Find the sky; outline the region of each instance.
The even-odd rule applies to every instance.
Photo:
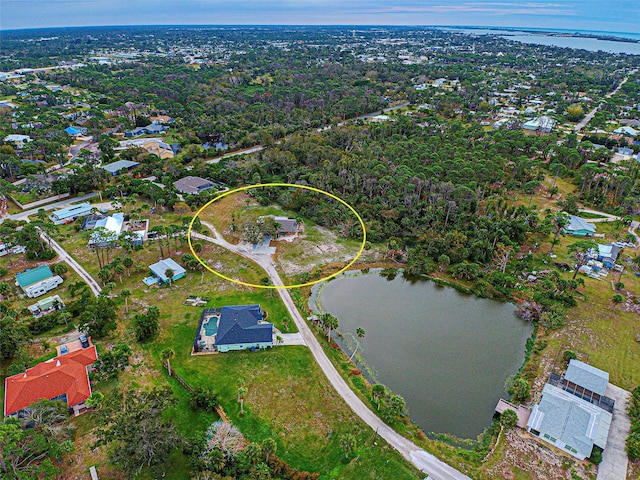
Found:
[[[0,30],[49,27],[116,25],[174,25],[178,24],[209,25],[241,24],[314,25],[447,25],[527,27],[626,32],[637,32],[640,21],[640,11],[637,0],[450,0],[0,0]]]

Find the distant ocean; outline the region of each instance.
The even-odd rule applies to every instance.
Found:
[[[485,34],[498,35],[506,39],[517,41],[530,44],[545,45],[587,50],[592,51],[603,51],[613,53],[623,53],[635,55],[640,55],[640,37],[640,33],[599,31],[591,30],[544,28],[525,27],[521,28],[509,27],[484,27],[452,26],[450,27],[436,27],[444,30],[457,31],[473,34]]]

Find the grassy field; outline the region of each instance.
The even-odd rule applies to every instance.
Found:
[[[135,262],[131,275],[115,279],[115,295],[125,288],[132,291],[128,315],[124,315],[124,302],[120,299],[122,320],[119,330],[103,342],[112,343],[124,340],[133,347],[132,366],[117,382],[104,382],[96,385],[96,390],[106,394],[114,388],[123,389],[146,387],[169,382],[179,400],[179,405],[166,414],[174,418],[181,433],[191,435],[205,430],[214,419],[215,415],[195,413],[188,406],[189,395],[183,387],[161,370],[159,355],[164,348],[171,347],[177,353],[171,365],[191,386],[208,386],[219,394],[222,405],[232,420],[251,441],[272,437],[278,442],[278,455],[298,468],[321,473],[323,479],[418,478],[417,472],[380,438],[372,446],[373,432],[358,420],[333,389],[305,347],[281,347],[254,353],[237,352],[217,355],[190,356],[191,347],[202,309],[182,305],[188,295],[200,295],[209,297],[208,307],[235,304],[260,303],[269,313],[269,319],[283,332],[295,332],[295,325],[290,320],[285,328],[283,324],[289,317],[278,296],[269,291],[240,286],[224,281],[209,273],[187,272],[186,278],[176,281],[172,287],[146,287],[141,280],[148,275],[147,265],[158,260],[160,253],[155,241],[141,251],[130,254]],[[156,341],[143,345],[134,342],[130,322],[133,315],[151,304],[160,307],[161,334]],[[86,248],[87,240],[67,225],[61,227],[57,239],[93,276],[98,274],[96,254]],[[76,456],[94,455],[102,478],[118,478],[118,474],[109,468],[103,451],[94,453],[87,449],[86,442],[91,436],[91,416],[80,419]],[[206,244],[201,255],[212,261],[218,260],[237,267],[257,282],[261,273],[243,265],[244,260]],[[169,460],[167,478],[188,479],[186,457],[176,451]],[[359,445],[355,456],[345,463],[339,440],[347,433],[355,434]],[[245,405],[246,415],[241,418],[236,400],[237,390],[236,381],[242,377],[250,390]],[[176,249],[172,241],[171,256],[178,261],[188,247],[184,243]],[[166,214],[163,220],[167,223],[178,223]],[[75,471],[73,464],[68,464],[69,471]],[[152,478],[144,473],[140,478]]]

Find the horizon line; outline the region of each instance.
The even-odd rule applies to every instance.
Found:
[[[401,24],[256,24],[251,23],[225,24],[185,24],[177,23],[175,24],[116,24],[94,25],[50,26],[1,29],[0,35],[11,32],[18,32],[36,30],[74,29],[91,28],[121,28],[144,27],[181,27],[200,28],[215,27],[219,28],[242,27],[267,27],[324,28],[328,27],[337,28],[418,28],[433,29],[452,28],[459,29],[466,28],[483,30],[506,30],[552,32],[582,32],[612,34],[623,34],[639,36],[638,32],[624,31],[592,30],[588,29],[554,28],[527,26],[495,26],[450,24],[446,25],[423,25]]]

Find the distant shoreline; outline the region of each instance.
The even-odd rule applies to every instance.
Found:
[[[640,43],[640,35],[626,32],[614,32],[594,31],[563,29],[538,29],[530,27],[495,27],[473,26],[444,26],[442,27],[432,27],[445,30],[493,30],[503,32],[506,34],[511,33],[524,33],[560,37],[590,38],[605,41],[610,41],[630,43]]]
[[[361,29],[380,28],[401,29],[405,28],[418,29],[461,31],[469,30],[486,31],[496,31],[506,35],[520,33],[534,34],[559,37],[589,38],[604,41],[609,41],[640,44],[640,34],[631,32],[617,32],[590,30],[558,29],[550,28],[505,26],[451,25],[318,25],[256,24],[149,24],[147,25],[104,25],[36,27],[0,30],[0,35],[29,31],[34,32],[40,31],[97,29],[160,28],[200,28],[204,29],[211,28],[221,29],[256,28],[311,28]]]

